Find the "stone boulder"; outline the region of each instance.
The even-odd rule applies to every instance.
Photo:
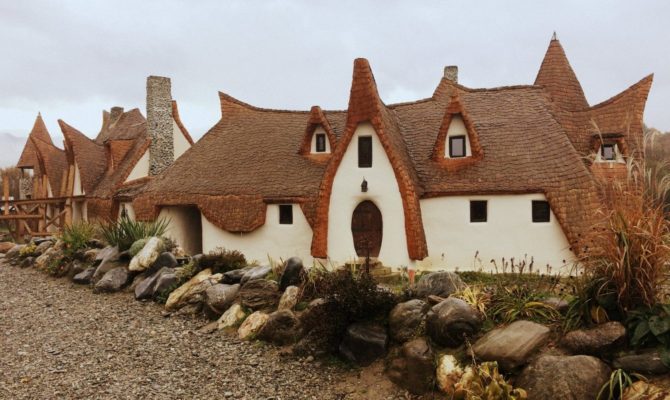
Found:
[[[36,257],[29,257],[31,256],[27,257],[22,260],[21,261],[19,265],[20,268],[29,268],[35,265]]]
[[[238,330],[238,337],[243,340],[253,339],[267,321],[269,319],[269,315],[260,311],[256,311],[247,317],[241,325]]]
[[[236,303],[226,310],[217,321],[217,329],[221,330],[235,327],[239,325],[245,318],[246,314],[240,305]]]
[[[595,399],[604,383],[608,381],[611,371],[607,365],[597,358],[583,355],[573,356],[562,356],[542,355],[530,363],[521,373],[514,386],[526,389],[529,399],[556,400],[591,400]]]
[[[302,260],[298,257],[291,257],[286,261],[284,270],[280,279],[279,284],[280,291],[284,291],[287,287],[292,286],[298,286],[302,283],[304,274],[304,269]]]
[[[119,267],[109,271],[95,284],[94,288],[94,292],[100,293],[101,292],[115,292],[120,290],[128,283],[129,279],[129,274],[128,270],[124,267]]]
[[[459,366],[457,359],[453,355],[445,354],[440,357],[437,364],[436,379],[438,388],[449,396],[453,396],[456,391],[456,385],[460,382],[465,370]]]
[[[567,311],[569,307],[569,303],[563,298],[552,296],[542,300],[542,303],[554,308],[555,309],[560,312],[563,313]]]
[[[241,305],[253,310],[272,310],[276,308],[278,304],[280,295],[278,284],[273,281],[262,279],[250,280],[242,286],[239,292]]]
[[[640,380],[627,387],[623,394],[622,399],[625,400],[670,400],[670,388],[657,386],[643,380]]]
[[[120,254],[117,247],[107,247],[98,252],[96,258],[97,268],[92,279],[94,283],[103,277],[105,273],[112,269],[122,266],[127,265],[120,261]]]
[[[530,357],[549,341],[550,332],[549,328],[540,324],[528,321],[518,320],[506,326],[495,328],[477,341],[472,348],[473,352],[478,359],[485,361],[497,361],[499,366],[504,370],[510,371],[527,363]]]
[[[302,334],[299,319],[289,310],[280,310],[270,314],[266,322],[257,333],[256,338],[269,342],[279,346],[296,343],[301,338]]]
[[[176,258],[173,253],[169,252],[162,252],[156,259],[153,263],[150,268],[153,270],[159,270],[162,268],[174,268],[178,266],[178,262]]]
[[[129,271],[143,271],[150,267],[157,260],[163,249],[163,240],[157,237],[152,237],[147,240],[147,242],[140,252],[132,258],[129,267]]]
[[[211,269],[205,269],[197,274],[181,286],[170,293],[165,305],[166,310],[171,311],[176,311],[188,304],[198,303],[204,300],[204,293],[207,288],[217,283],[221,280],[222,276],[221,274],[212,275]]]
[[[661,375],[670,373],[670,369],[662,362],[659,352],[656,350],[649,350],[639,354],[632,354],[620,356],[613,361],[614,368],[620,368],[628,372],[632,372],[647,375]]]
[[[365,322],[361,323],[354,323],[347,328],[343,339],[339,347],[340,354],[347,360],[360,366],[368,366],[378,358],[382,357],[386,352],[388,341],[387,333],[384,327],[374,323]]]
[[[82,257],[83,261],[93,264],[96,260],[98,253],[102,250],[98,249],[89,249],[84,252]]]
[[[63,257],[62,251],[52,246],[46,249],[43,253],[35,259],[35,267],[39,270],[46,271],[50,265]],[[42,243],[48,243],[47,241]]]
[[[456,347],[462,344],[466,336],[472,336],[480,330],[482,325],[482,318],[479,312],[464,301],[456,298],[448,298],[431,308],[426,317],[426,331],[430,338],[436,343],[442,346],[451,347]]]
[[[159,270],[151,275],[147,277],[138,284],[134,289],[134,293],[136,300],[149,299],[153,298],[156,294],[156,285],[161,276],[165,274],[175,274],[174,268],[163,267]]]
[[[16,244],[9,250],[5,253],[5,256],[6,260],[10,261],[16,259],[18,259],[20,255],[20,251],[27,245],[20,244]]]
[[[423,394],[432,390],[434,386],[435,382],[434,354],[428,342],[423,338],[419,338],[405,343],[400,350],[399,354],[391,359],[387,371],[387,375],[392,382],[414,394],[419,395]]]
[[[421,298],[425,298],[431,295],[437,296],[445,298],[465,287],[465,285],[459,276],[455,273],[451,272],[442,271],[440,272],[435,272],[424,275],[419,281],[416,288],[416,295]]]
[[[0,253],[2,253],[4,254],[10,251],[15,245],[15,243],[11,242],[0,242]]]
[[[264,279],[268,275],[269,275],[272,270],[270,266],[258,266],[251,268],[247,269],[243,276],[241,277],[240,282],[243,285],[248,282],[255,280]]]
[[[169,269],[165,273],[160,274],[157,280],[153,289],[154,293],[154,296],[157,296],[169,289],[178,283],[179,279],[177,276],[175,269]]]
[[[42,255],[43,254],[54,245],[54,242],[50,240],[45,240],[37,245],[34,253],[38,255]]]
[[[292,310],[296,305],[298,301],[299,292],[299,288],[296,286],[288,286],[284,291],[279,301],[278,310]]]
[[[84,284],[86,285],[91,283],[91,280],[95,272],[96,268],[91,266],[87,268],[83,271],[77,274],[73,277],[73,282],[79,284]]]
[[[223,275],[223,278],[222,283],[229,284],[236,284],[240,283],[243,276],[248,272],[250,268],[240,268],[242,269],[237,269],[225,272]]]
[[[228,309],[232,305],[234,300],[236,299],[240,288],[239,284],[232,285],[222,284],[219,283],[209,287],[205,291],[205,302],[207,306],[212,312],[213,314],[220,315]]]
[[[101,262],[105,260],[105,259],[114,260],[118,259],[119,253],[120,253],[118,247],[114,246],[108,246],[98,251],[95,257],[94,261],[99,262]]]
[[[389,332],[392,339],[398,342],[402,343],[422,334],[425,329],[425,319],[430,307],[425,301],[414,299],[409,301],[397,304],[390,313],[389,318]]]
[[[589,329],[583,329],[572,331],[565,335],[561,342],[564,347],[574,354],[598,355],[602,355],[614,349],[626,340],[626,329],[620,322],[609,322],[601,324]]]

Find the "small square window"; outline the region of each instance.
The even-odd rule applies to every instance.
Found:
[[[478,201],[472,200],[474,201],[470,201],[470,222],[487,222],[487,200],[476,200]]]
[[[453,158],[466,157],[466,145],[465,136],[450,136],[449,139],[449,157]]]
[[[290,204],[286,205],[279,205],[279,222],[280,224],[289,225],[293,224],[293,206]]]
[[[603,144],[601,148],[601,155],[602,159],[609,161],[615,160],[616,158],[615,144]]]
[[[358,164],[359,168],[372,168],[372,136],[362,136],[358,138]]]
[[[550,204],[546,201],[532,201],[532,222],[550,222]]]
[[[318,152],[325,152],[326,150],[326,135],[324,134],[317,134],[316,137],[316,147],[315,151]]]

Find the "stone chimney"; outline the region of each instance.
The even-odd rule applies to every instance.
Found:
[[[458,83],[458,66],[446,66],[444,69],[444,78],[451,81],[455,83]]]
[[[110,122],[109,120],[110,125],[113,124],[118,121],[118,120],[124,112],[124,108],[116,106],[117,107],[112,107],[110,113]]]
[[[166,168],[171,165],[174,159],[173,127],[172,122],[172,108],[171,83],[170,78],[154,76],[147,77],[147,128],[150,139],[151,137],[150,154],[150,165],[149,174],[152,176],[159,174]]]

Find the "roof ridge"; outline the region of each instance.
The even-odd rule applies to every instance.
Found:
[[[648,91],[652,82],[653,82],[654,73],[651,73],[622,91],[619,93],[605,100],[590,107],[588,110],[593,110],[601,108],[611,104],[621,98],[624,97],[630,93],[635,91],[646,85],[650,86],[647,89]]]

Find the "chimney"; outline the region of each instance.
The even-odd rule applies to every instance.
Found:
[[[458,66],[446,66],[444,69],[444,78],[451,81],[455,83],[458,83]]]
[[[116,106],[117,107],[112,107],[110,113],[110,122],[109,120],[110,125],[113,124],[118,121],[118,120],[124,112],[124,108]]]
[[[166,168],[171,165],[174,159],[173,129],[172,122],[172,110],[171,83],[170,78],[154,76],[148,76],[147,81],[147,128],[149,136],[151,140],[150,151],[150,165],[149,174],[152,176],[159,174]]]

